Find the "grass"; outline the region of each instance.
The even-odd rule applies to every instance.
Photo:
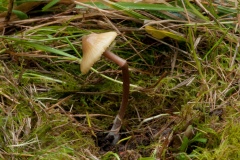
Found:
[[[3,22],[7,8],[7,1],[1,0],[0,17],[1,42],[0,49],[0,121],[1,125],[0,142],[0,159],[137,159],[141,160],[164,159],[197,159],[201,160],[218,159],[239,159],[239,108],[240,104],[239,95],[239,81],[240,77],[239,66],[239,22],[236,18],[239,14],[239,7],[233,2],[223,3],[197,2],[177,0],[157,5],[125,2],[115,3],[108,1],[104,3],[97,3],[97,7],[89,3],[76,2],[77,6],[66,4],[74,2],[64,1],[54,1],[50,3],[42,2],[23,2],[15,4],[15,10],[11,20],[7,24]],[[83,76],[80,72],[81,54],[81,37],[92,32],[99,33],[112,30],[119,32],[113,51],[120,56],[127,59],[129,64],[131,80],[130,101],[121,132],[121,139],[118,145],[110,148],[101,148],[98,141],[109,129],[120,105],[122,89],[121,74],[120,69],[106,59],[102,59],[94,65],[90,73]],[[29,18],[20,20],[26,16]]]

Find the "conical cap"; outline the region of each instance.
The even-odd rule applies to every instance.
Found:
[[[107,33],[102,33],[98,34],[94,33],[84,36],[83,35],[82,41],[82,45],[83,55],[81,63],[81,70],[82,74],[86,74],[88,72],[95,62],[99,60],[104,51],[106,51],[106,50],[114,40],[116,38],[117,34],[116,32],[105,32]]]

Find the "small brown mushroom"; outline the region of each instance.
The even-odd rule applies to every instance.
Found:
[[[127,61],[114,54],[110,51],[107,49],[114,40],[116,38],[117,34],[116,32],[105,32],[107,33],[103,33],[99,34],[93,33],[89,35],[83,36],[82,40],[82,44],[83,56],[81,63],[81,71],[84,75],[85,74],[89,71],[93,64],[100,59],[101,55],[105,56],[107,58],[115,63],[121,67],[123,76],[123,93],[121,105],[118,113],[114,120],[113,125],[109,133],[106,138],[106,139],[110,139],[113,135],[113,139],[112,144],[116,144],[119,139],[119,132],[121,128],[122,124],[122,121],[124,117],[128,103],[129,93],[129,85],[130,83],[129,78],[129,74]]]

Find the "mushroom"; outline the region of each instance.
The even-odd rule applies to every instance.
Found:
[[[114,40],[116,38],[117,34],[116,32],[108,32],[104,33],[100,33],[100,34],[93,33],[82,37],[82,45],[83,55],[81,63],[81,71],[84,75],[88,72],[95,62],[99,60],[101,56],[102,55],[118,65],[122,69],[123,83],[123,92],[121,105],[119,109],[119,111],[113,122],[113,125],[111,129],[106,137],[107,140],[113,138],[112,145],[116,144],[119,139],[119,132],[121,128],[122,124],[122,121],[124,117],[128,103],[129,93],[129,76],[128,65],[126,60],[121,58],[110,51],[107,49]]]

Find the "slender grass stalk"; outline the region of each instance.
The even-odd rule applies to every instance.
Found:
[[[74,46],[75,45],[71,45],[73,44],[69,41],[68,37],[65,38],[68,43],[70,46],[75,52],[79,57],[80,59],[81,57],[81,55],[80,54]]]
[[[103,74],[99,73],[99,71],[95,70],[97,69],[91,68],[92,71],[107,79],[111,81],[122,85],[124,83],[122,81],[116,80]],[[142,87],[132,84],[130,84],[130,87],[137,89],[142,89]]]
[[[218,47],[216,46],[220,46],[218,45],[222,42],[229,30],[228,28],[223,35],[221,37],[213,46],[205,55],[203,58],[204,61],[210,53],[215,49]]]
[[[188,41],[190,46],[189,47],[192,54],[195,62],[196,64],[196,66],[200,75],[200,77],[203,78],[201,79],[205,81],[205,77],[203,76],[201,64],[200,60],[197,54],[196,49],[194,46],[194,42],[193,42],[195,38],[194,37],[193,31],[191,27],[189,27],[188,30],[188,35],[189,41]]]

